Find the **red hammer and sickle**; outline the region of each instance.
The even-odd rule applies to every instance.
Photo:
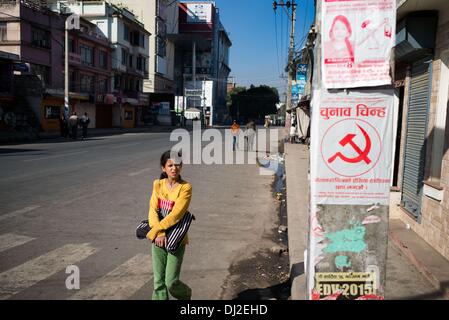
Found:
[[[365,139],[366,143],[365,149],[362,151],[356,143],[353,140],[356,134],[347,134],[342,140],[338,141],[341,146],[345,146],[346,144],[350,144],[353,149],[358,153],[358,156],[354,158],[349,158],[345,156],[340,152],[338,152],[327,160],[331,163],[338,157],[344,161],[350,163],[357,163],[363,160],[367,164],[371,163],[371,161],[368,157],[371,147],[371,141],[369,136],[363,128],[357,124],[357,126],[361,131]]]

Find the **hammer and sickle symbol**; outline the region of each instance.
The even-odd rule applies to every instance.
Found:
[[[343,139],[339,141],[339,144],[344,147],[346,144],[350,144],[351,146],[359,155],[354,158],[349,158],[345,156],[340,152],[338,152],[327,160],[331,163],[336,160],[337,157],[341,158],[344,161],[350,163],[357,163],[363,161],[367,164],[371,163],[371,161],[368,157],[371,147],[371,141],[369,136],[363,128],[357,124],[357,126],[361,131],[365,139],[366,144],[365,145],[365,149],[362,151],[359,147],[353,140],[356,134],[347,134]]]

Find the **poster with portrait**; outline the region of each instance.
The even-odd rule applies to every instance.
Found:
[[[377,86],[391,84],[390,67],[391,50],[395,43],[396,9],[396,0],[322,0],[322,77],[324,87],[328,89]]]

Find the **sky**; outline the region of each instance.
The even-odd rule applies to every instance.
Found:
[[[231,73],[237,85],[248,87],[252,84],[259,85],[265,84],[277,88],[280,94],[281,101],[285,100],[283,96],[287,86],[287,75],[284,70],[287,63],[290,34],[290,19],[283,7],[278,7],[275,13],[272,6],[273,0],[214,0],[220,11],[220,19],[230,37],[232,44],[230,51],[230,63]],[[314,19],[314,0],[296,0],[297,5],[295,35],[295,50],[301,49],[305,37]],[[285,79],[279,78],[283,75]]]

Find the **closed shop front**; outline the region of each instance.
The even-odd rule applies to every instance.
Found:
[[[112,105],[102,104],[97,104],[96,107],[96,128],[112,128]]]
[[[412,65],[409,92],[409,100],[407,116],[407,123],[404,158],[401,205],[420,222],[421,219],[421,213],[424,173],[426,154],[426,136],[430,101],[431,83],[431,65],[428,58],[416,62]]]

